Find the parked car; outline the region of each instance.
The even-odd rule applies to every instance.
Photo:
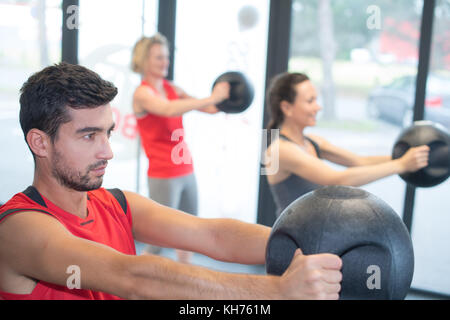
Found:
[[[416,76],[404,76],[394,80],[393,82],[387,85],[375,88],[369,95],[367,108],[369,116],[373,118],[378,118],[392,122],[403,127],[407,127],[412,123],[415,94],[416,80]],[[426,94],[424,119],[443,124],[446,128],[450,128],[450,78],[434,74],[430,74],[427,80],[427,89]]]

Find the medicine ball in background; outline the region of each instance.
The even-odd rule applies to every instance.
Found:
[[[282,275],[290,264],[296,249],[300,248],[305,255],[324,253],[331,253],[340,256],[343,263],[341,271],[343,276],[341,286],[340,299],[404,299],[410,287],[414,269],[414,259],[413,248],[410,236],[403,222],[390,206],[380,199],[362,189],[343,186],[326,186],[304,195],[293,202],[283,211],[273,226],[266,250],[266,270],[269,274]]]
[[[238,19],[239,27],[240,31],[244,31],[252,28],[256,26],[258,22],[259,18],[258,10],[256,7],[249,5],[244,5],[239,11],[238,15]]]
[[[399,175],[403,180],[413,185],[420,187],[431,187],[441,183],[447,179],[450,175],[450,134],[443,126],[429,121],[415,121],[413,125],[403,130],[394,145],[392,156],[394,160],[401,157],[406,153],[409,148],[424,145],[429,145],[430,149],[428,166],[415,172],[411,172]]]
[[[254,90],[252,85],[245,75],[243,73],[234,71],[230,71],[223,74],[218,77],[213,84],[213,88],[219,82],[225,81],[230,83],[230,95],[228,99],[216,105],[218,109],[226,113],[239,113],[245,111],[251,104],[253,100],[254,96]]]

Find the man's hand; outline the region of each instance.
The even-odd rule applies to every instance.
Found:
[[[289,267],[281,277],[281,289],[286,299],[329,300],[338,300],[341,287],[340,283],[342,279],[342,275],[340,271],[342,264],[341,260],[338,256],[331,254],[326,254],[304,255],[300,249],[296,249],[292,261]]]

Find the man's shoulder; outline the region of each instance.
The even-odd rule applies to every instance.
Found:
[[[32,199],[28,193],[27,195],[26,190],[16,194],[9,200],[5,204],[0,207],[0,223],[10,216],[17,213],[24,212],[38,212],[47,214],[51,215],[48,209],[38,202]]]
[[[42,207],[40,204],[34,201],[26,194],[26,190],[17,193],[12,197],[4,204],[0,206],[0,215],[4,212],[8,210],[21,208],[22,207],[27,208]]]
[[[91,198],[95,198],[99,201],[113,206],[119,208],[117,204],[119,205],[121,210],[127,215],[128,209],[128,205],[127,200],[124,193],[121,189],[117,188],[102,188],[104,187],[94,190],[88,192],[88,196]]]

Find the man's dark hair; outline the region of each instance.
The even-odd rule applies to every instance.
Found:
[[[49,66],[31,76],[23,85],[21,89],[20,104],[20,122],[25,138],[30,130],[34,128],[41,130],[50,136],[52,142],[56,141],[58,129],[60,125],[71,121],[68,108],[78,109],[95,108],[106,104],[113,100],[117,93],[117,89],[111,82],[103,80],[98,74],[80,65],[74,65],[62,62],[53,66]]]

